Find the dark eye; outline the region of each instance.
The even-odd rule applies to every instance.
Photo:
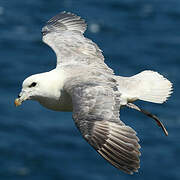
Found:
[[[48,31],[44,29],[41,31],[41,32],[44,37],[46,34],[48,34]]]
[[[32,83],[27,87],[32,88],[30,87],[35,87],[37,83],[35,82]]]

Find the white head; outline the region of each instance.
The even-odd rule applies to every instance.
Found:
[[[26,100],[35,100],[40,102],[43,98],[52,98],[56,99],[59,98],[60,94],[60,89],[61,89],[63,84],[62,83],[59,79],[60,78],[58,73],[55,71],[52,71],[43,73],[39,74],[36,74],[29,77],[24,80],[22,85],[22,89],[18,97],[15,101],[15,105],[17,106],[21,105],[22,102]]]

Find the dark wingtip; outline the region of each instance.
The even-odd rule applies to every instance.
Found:
[[[78,31],[82,33],[86,30],[87,26],[84,19],[83,19],[79,16],[77,16],[77,15],[70,12],[68,12],[64,11],[60,13],[50,19],[47,23],[46,28],[47,26],[49,27],[55,27],[53,28],[52,29],[56,28],[54,29],[59,30],[57,29],[61,30],[73,30]]]

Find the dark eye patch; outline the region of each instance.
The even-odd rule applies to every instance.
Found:
[[[35,87],[37,83],[35,82],[32,83],[27,87],[32,88],[30,87]]]

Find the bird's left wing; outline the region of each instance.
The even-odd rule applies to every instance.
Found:
[[[93,83],[79,83],[79,84],[68,82],[65,86],[65,90],[69,93],[72,98],[73,108],[73,118],[76,125],[87,142],[105,159],[114,166],[119,169],[129,174],[137,171],[139,167],[139,158],[140,154],[139,150],[140,146],[138,143],[138,139],[134,130],[130,127],[125,125],[119,118],[119,113],[120,103],[113,89],[108,86],[100,85]]]

